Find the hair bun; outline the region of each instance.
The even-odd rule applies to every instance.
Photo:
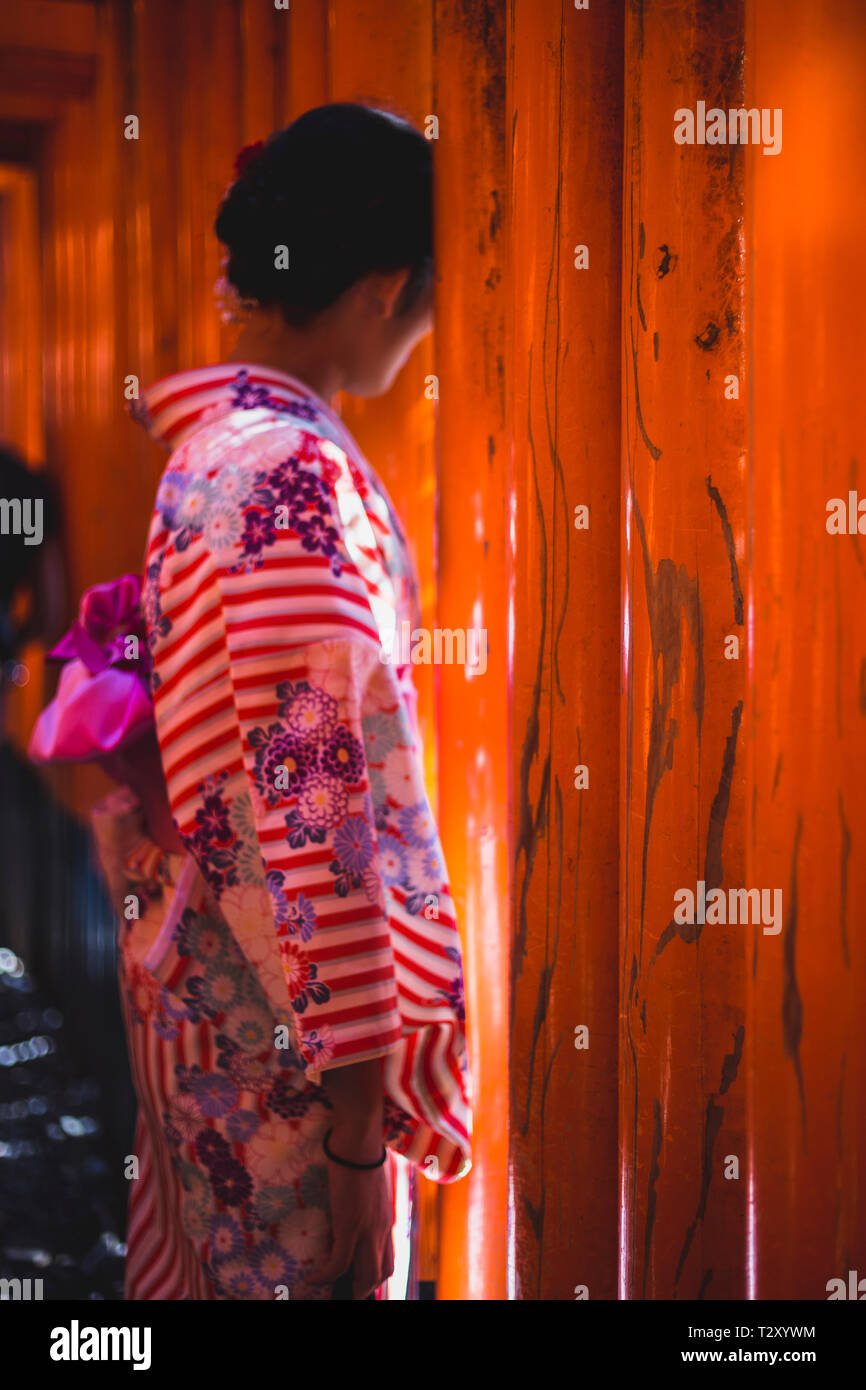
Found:
[[[223,200],[215,224],[216,234],[229,250],[225,276],[242,297],[262,305],[280,304],[288,322],[300,325],[335,301],[349,286],[373,271],[409,268],[413,296],[432,277],[432,152],[429,142],[407,121],[375,108],[349,103],[336,103],[312,109],[283,130],[242,149],[235,162],[237,177]],[[288,269],[276,268],[275,247],[288,247]]]

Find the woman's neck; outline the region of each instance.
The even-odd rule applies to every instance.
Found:
[[[269,367],[287,373],[309,388],[330,405],[342,387],[342,372],[324,343],[318,341],[315,334],[292,329],[282,324],[277,332],[270,324],[261,325],[252,321],[243,325],[233,351],[225,359],[230,362],[243,362]]]

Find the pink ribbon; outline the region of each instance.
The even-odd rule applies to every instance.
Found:
[[[91,674],[96,674],[112,666],[121,665],[134,672],[146,683],[149,659],[145,628],[140,611],[140,581],[137,575],[129,574],[112,581],[95,585],[84,593],[80,603],[78,619],[48,655],[52,658],[66,661],[79,658]],[[132,635],[138,638],[139,655],[136,660],[125,655],[125,639]]]

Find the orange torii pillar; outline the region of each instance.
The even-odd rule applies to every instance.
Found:
[[[438,382],[439,509],[438,515],[439,623],[444,628],[482,629],[487,631],[487,670],[471,674],[458,665],[438,667],[440,825],[460,922],[466,974],[466,1007],[474,1093],[473,1169],[467,1177],[441,1192],[440,1298],[486,1300],[506,1297],[508,1101],[508,602],[511,580],[508,552],[508,465],[504,329],[506,249],[505,10],[498,0],[476,0],[471,7],[454,0],[434,0],[434,93],[431,113],[439,123],[435,153],[437,288],[434,372]]]
[[[617,1289],[617,859],[619,755],[620,334],[623,22],[615,6],[581,12],[552,0],[514,0],[509,25],[507,128],[509,136],[509,326],[506,374],[513,480],[509,495],[516,581],[511,594],[512,705],[511,842],[513,872],[510,1016],[511,1096],[510,1174],[515,1268],[510,1296],[530,1300],[613,1299]]]
[[[700,893],[744,884],[747,785],[744,710],[747,661],[745,595],[749,581],[746,536],[743,202],[746,152],[734,146],[675,142],[675,113],[682,108],[742,106],[744,7],[740,0],[708,6],[700,0],[632,0],[626,16],[623,337],[623,667],[621,824],[620,1297],[639,1299],[735,1299],[745,1297],[744,1262],[746,1193],[745,1072],[753,1053],[745,1017],[746,927],[705,925],[699,909]],[[677,921],[678,894],[687,889],[693,901],[692,923]]]
[[[749,940],[747,1031],[753,1039],[749,1077],[750,1198],[747,1255],[749,1297],[824,1300],[866,1277],[866,1037],[863,1024],[866,971],[866,398],[863,388],[862,314],[866,296],[863,231],[866,220],[866,95],[866,9],[854,0],[819,7],[804,0],[748,0],[746,105],[773,113],[782,148],[774,157],[749,147],[746,246],[751,288],[747,336],[750,402],[751,570],[746,609],[750,636],[747,705],[750,786],[747,856],[749,884],[782,891],[782,931]]]

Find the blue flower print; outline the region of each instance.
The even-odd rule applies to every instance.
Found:
[[[237,1089],[227,1076],[217,1073],[207,1073],[193,1079],[190,1085],[190,1089],[203,1115],[216,1118],[225,1115],[236,1105],[238,1098]]]
[[[365,751],[368,762],[381,763],[389,752],[396,748],[398,742],[393,719],[379,711],[362,717],[362,729]]]
[[[227,1214],[217,1214],[212,1216],[209,1225],[209,1235],[211,1250],[215,1261],[231,1259],[240,1254],[243,1249],[243,1233],[241,1228],[233,1218]]]
[[[255,1112],[248,1110],[238,1110],[231,1113],[226,1120],[226,1132],[231,1140],[243,1144],[248,1142],[258,1130],[260,1125],[260,1118]]]
[[[437,837],[437,828],[428,804],[423,801],[410,806],[402,808],[398,815],[399,828],[409,845],[415,848],[424,849],[434,844]]]
[[[408,870],[406,849],[393,832],[387,831],[380,837],[379,846],[379,868],[384,883],[389,886],[397,885],[405,883]]]
[[[334,846],[336,855],[342,868],[355,875],[360,875],[365,867],[371,862],[375,849],[372,835],[365,819],[360,816],[350,816],[336,831],[334,837]]]
[[[290,1290],[293,1283],[297,1281],[300,1268],[297,1261],[275,1241],[269,1240],[257,1244],[250,1253],[250,1264],[262,1288],[274,1289],[279,1285],[287,1285]]]

